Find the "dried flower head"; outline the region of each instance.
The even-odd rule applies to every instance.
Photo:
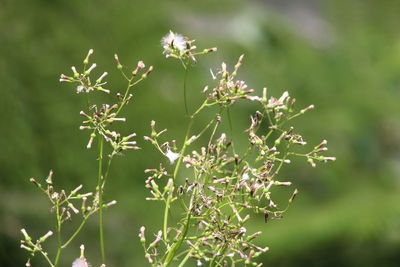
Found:
[[[168,34],[162,38],[161,43],[164,49],[164,53],[166,53],[166,54],[174,50],[178,50],[181,52],[183,52],[186,48],[186,38],[180,34],[175,33],[171,31]]]
[[[217,48],[211,48],[205,49],[201,52],[197,52],[196,49],[197,48],[194,44],[195,40],[191,40],[184,36],[180,34],[171,31],[161,39],[161,44],[164,50],[163,52],[167,58],[176,58],[180,60],[184,68],[187,69],[191,62],[196,62],[195,56],[217,51]]]
[[[72,263],[72,267],[89,267],[91,266],[86,259],[87,258],[78,258]]]
[[[180,156],[180,154],[178,153],[173,152],[172,150],[168,149],[166,153],[165,154],[165,155],[169,160],[172,165]]]

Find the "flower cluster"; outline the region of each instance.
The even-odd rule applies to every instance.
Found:
[[[127,118],[118,117],[118,115],[124,106],[129,103],[133,95],[129,93],[130,88],[147,78],[148,74],[152,72],[153,67],[148,68],[139,78],[137,78],[139,73],[144,70],[145,64],[141,61],[139,61],[136,68],[131,72],[130,77],[122,71],[123,67],[119,60],[119,58],[116,54],[114,57],[117,63],[117,68],[121,70],[124,76],[128,81],[128,87],[124,95],[117,93],[118,103],[112,104],[103,104],[99,107],[96,105],[89,105],[88,108],[89,112],[80,111],[80,114],[84,116],[86,119],[80,127],[81,130],[89,130],[92,132],[88,141],[87,148],[91,148],[94,140],[97,136],[101,136],[106,141],[110,143],[114,151],[109,155],[115,155],[126,149],[140,149],[136,145],[135,141],[128,140],[136,135],[134,133],[121,138],[121,134],[109,129],[113,122],[125,122]],[[77,89],[78,93],[82,91],[89,93],[95,89],[109,93],[111,91],[100,87],[105,84],[101,80],[108,74],[105,72],[97,79],[95,84],[92,87],[90,80],[90,72],[97,66],[94,62],[89,69],[85,70],[90,58],[94,51],[91,49],[84,60],[84,69],[83,73],[78,73],[75,67],[71,67],[74,73],[74,77],[69,77],[63,74],[61,75],[60,82],[73,82],[78,83]]]
[[[116,103],[110,104],[91,104],[90,93],[101,91],[111,95],[111,90],[103,88],[107,83],[102,80],[109,74],[105,72],[93,82],[92,75],[97,65],[93,63],[89,66],[93,50],[91,49],[83,61],[83,72],[78,72],[76,67],[71,68],[73,72],[72,76],[61,75],[60,82],[75,83],[77,93],[85,92],[87,99],[87,107],[79,113],[85,118],[79,129],[90,131],[90,136],[86,148],[91,148],[96,139],[98,143],[98,176],[96,189],[89,193],[79,194],[82,184],[68,194],[63,190],[56,192],[52,184],[52,170],[46,180],[47,188],[43,186],[32,177],[31,180],[49,199],[53,205],[51,210],[54,214],[57,222],[55,231],[57,238],[57,252],[53,260],[43,248],[42,244],[53,232],[53,230],[33,243],[26,231],[22,230],[24,237],[21,247],[30,252],[31,257],[39,251],[51,267],[57,267],[60,262],[61,253],[81,231],[91,215],[98,212],[99,216],[100,251],[102,267],[105,267],[106,260],[104,246],[103,221],[103,209],[117,203],[115,200],[107,203],[103,198],[106,181],[112,161],[115,155],[121,154],[124,150],[135,150],[139,149],[134,140],[135,133],[124,135],[113,129],[114,122],[125,122],[126,118],[118,116],[129,103],[132,98],[131,89],[140,82],[147,78],[152,71],[153,67],[146,68],[145,64],[140,60],[132,71],[127,72],[125,67],[121,63],[118,56],[114,55],[117,67],[127,82],[127,87],[124,93],[116,93]],[[66,240],[63,231],[63,225],[66,221],[71,220],[73,214],[82,214],[81,222],[78,228]],[[86,267],[90,265],[83,255],[83,249],[81,249],[81,257],[72,262],[74,267]],[[108,152],[107,168],[103,167],[104,156]],[[110,145],[108,151],[103,148],[104,141]],[[75,201],[80,201],[80,210],[76,205]],[[31,264],[29,259],[27,265]]]
[[[251,96],[249,95],[255,91],[247,88],[247,84],[242,80],[236,80],[237,72],[241,66],[244,57],[245,56],[241,55],[236,65],[235,65],[232,73],[229,72],[225,63],[222,63],[221,68],[215,75],[211,72],[213,79],[217,81],[217,85],[211,91],[207,85],[204,89],[202,93],[208,93],[207,99],[213,102],[218,103],[220,105],[226,107],[234,103],[239,99],[258,100],[258,96]]]
[[[97,63],[93,63],[88,69],[87,67],[89,63],[90,57],[93,53],[93,49],[90,49],[86,57],[83,61],[84,65],[82,73],[78,72],[75,66],[72,66],[71,68],[73,72],[73,76],[68,76],[61,73],[60,82],[71,82],[78,83],[76,90],[77,93],[81,93],[83,92],[87,93],[91,92],[95,90],[101,91],[107,93],[111,91],[102,87],[108,83],[102,81],[109,73],[105,72],[95,80],[95,83],[93,83],[90,77],[91,72],[97,67]]]
[[[308,149],[306,139],[290,125],[292,120],[315,108],[311,105],[296,111],[295,101],[286,91],[278,98],[267,95],[267,89],[263,88],[261,96],[252,94],[256,91],[248,88],[246,82],[236,78],[244,57],[240,56],[231,72],[224,62],[215,73],[211,72],[215,84],[204,89],[205,100],[193,113],[189,112],[186,99],[187,73],[197,56],[214,52],[216,48],[204,49],[198,52],[193,40],[171,31],[161,41],[165,57],[179,59],[185,71],[184,94],[186,114],[189,121],[185,136],[181,141],[166,137],[167,130],[157,130],[155,121],[150,122],[151,134],[143,137],[160,152],[166,163],[160,163],[157,167],[145,170],[147,177],[144,185],[151,193],[147,200],[162,202],[165,206],[162,226],[151,241],[147,241],[144,226],[140,228],[139,237],[149,265],[166,267],[176,262],[182,267],[191,259],[199,266],[206,264],[210,267],[243,265],[262,266],[256,259],[262,254],[268,251],[268,247],[258,245],[256,238],[261,235],[260,231],[252,232],[248,227],[249,220],[269,220],[282,218],[298,193],[297,188],[287,195],[287,201],[276,201],[275,194],[279,187],[289,187],[293,182],[282,176],[281,171],[296,157],[302,158],[314,168],[318,162],[335,161],[334,157],[324,155],[328,149],[326,140]],[[30,253],[26,266],[31,266],[31,257],[40,253],[51,267],[59,266],[62,252],[78,235],[93,214],[98,213],[101,267],[106,267],[103,227],[103,209],[117,203],[113,200],[108,202],[104,200],[105,185],[113,158],[124,151],[140,149],[133,139],[137,134],[131,132],[126,135],[117,132],[113,125],[127,120],[120,114],[132,99],[131,89],[146,78],[153,70],[152,66],[147,68],[141,60],[127,72],[118,56],[114,55],[117,67],[127,82],[126,91],[115,95],[117,100],[111,104],[90,103],[90,93],[99,91],[111,94],[112,90],[104,88],[107,71],[93,80],[92,75],[97,65],[89,62],[93,52],[91,48],[83,61],[82,73],[72,66],[72,76],[61,75],[60,82],[75,83],[76,93],[86,93],[88,105],[79,112],[84,118],[79,130],[87,130],[90,134],[86,148],[92,148],[94,141],[98,143],[98,179],[95,189],[87,193],[81,193],[82,184],[71,191],[63,190],[56,191],[53,182],[53,171],[46,177],[44,185],[33,178],[29,179],[49,198],[56,221],[56,228],[34,241],[25,229],[21,230],[23,237],[21,247]],[[249,126],[243,130],[247,134],[243,141],[233,140],[222,125],[227,121],[231,127],[229,108],[240,100],[249,102],[255,106],[254,115],[250,116]],[[195,128],[200,130],[194,131],[193,125],[199,114],[213,105],[220,108],[204,125]],[[53,234],[57,237],[56,256],[50,257],[43,245]],[[65,222],[80,216],[80,225],[68,236],[63,231]],[[86,267],[91,266],[84,255],[84,248],[82,244],[80,257],[73,260],[72,267]],[[105,150],[102,143],[110,145]],[[107,164],[103,164],[105,160],[107,154]],[[171,221],[170,214],[174,215]]]
[[[206,54],[217,51],[217,47],[205,49],[199,52],[196,51],[197,47],[194,44],[195,40],[190,40],[180,34],[175,33],[171,31],[167,35],[162,38],[161,43],[164,50],[163,52],[167,58],[175,58],[180,60],[183,64],[186,69],[190,61],[196,62],[196,56]]]
[[[104,208],[116,204],[115,200],[105,204],[100,203],[98,194],[92,192],[84,193],[80,193],[83,186],[80,185],[68,193],[65,192],[65,190],[55,191],[53,184],[53,171],[51,170],[45,181],[46,185],[43,185],[35,179],[31,177],[30,181],[34,184],[44,193],[51,203],[51,212],[55,214],[57,223],[56,232],[60,233],[64,222],[72,220],[73,215],[81,214],[82,222],[86,222],[86,220],[94,214],[99,211],[101,204]],[[36,253],[41,253],[52,266],[52,261],[48,257],[47,252],[43,249],[42,245],[46,240],[49,237],[53,235],[53,231],[49,231],[43,236],[34,242],[25,229],[20,230],[25,238],[21,242],[21,247],[29,252],[31,257],[35,256]],[[61,244],[59,248],[60,250],[66,247],[72,241],[76,234],[80,230],[78,226],[76,230],[65,243]],[[30,257],[27,262],[27,266],[30,266]]]
[[[172,164],[171,168],[162,165],[157,169],[147,169],[146,173],[151,174],[146,181],[146,186],[152,195],[148,200],[157,200],[165,203],[164,223],[162,229],[155,236],[154,242],[146,243],[145,228],[141,228],[139,236],[145,251],[145,257],[152,266],[166,266],[176,261],[181,267],[190,259],[195,260],[198,266],[205,264],[209,266],[232,266],[239,264],[261,266],[257,261],[257,257],[268,251],[268,247],[260,247],[254,242],[261,232],[250,233],[246,227],[252,216],[264,218],[265,222],[281,218],[298,193],[297,189],[292,190],[286,203],[279,203],[273,199],[275,188],[292,186],[292,182],[282,178],[280,174],[283,167],[289,165],[294,157],[302,157],[314,167],[315,161],[328,162],[336,159],[322,155],[327,149],[325,140],[306,153],[302,152],[308,143],[288,122],[314,108],[313,104],[296,112],[295,102],[286,91],[278,98],[267,96],[267,88],[262,89],[262,96],[252,95],[254,90],[248,89],[245,81],[235,78],[243,60],[242,55],[230,73],[225,63],[212,78],[217,82],[210,91],[207,86],[202,92],[207,94],[204,102],[191,116],[186,135],[179,149],[174,141],[171,149],[168,141],[162,144],[160,137],[166,130],[157,132],[153,121],[151,137],[146,137]],[[247,135],[247,148],[241,152],[235,147],[235,142],[225,133],[219,130],[224,122],[223,112],[239,100],[249,101],[258,105],[258,109],[250,119],[250,125],[245,131]],[[215,105],[220,105],[220,110],[204,127],[199,133],[192,133],[193,121],[202,110]],[[169,45],[164,46],[164,52],[170,54],[183,47],[179,43],[189,39],[171,33],[161,41]],[[182,208],[183,214],[176,225],[168,223],[169,212]],[[199,149],[186,152],[188,146],[208,134],[208,141]],[[191,174],[182,179],[178,175],[182,163]],[[172,57],[183,57],[182,53]]]

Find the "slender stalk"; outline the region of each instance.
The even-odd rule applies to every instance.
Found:
[[[185,67],[184,80],[183,93],[185,109],[186,115],[189,116],[189,113],[187,101],[187,81],[188,71],[189,67],[187,67],[189,66]]]
[[[67,247],[78,234],[81,230],[85,224],[90,215],[86,216],[79,226],[71,236],[61,247],[61,249],[63,249]]]
[[[48,263],[49,263],[50,267],[54,267],[57,266],[53,264],[47,255],[47,253],[42,250],[40,250],[41,253]]]
[[[110,168],[113,158],[113,155],[111,155],[108,160],[107,167],[105,173],[103,177],[103,187],[105,187],[105,183],[106,183]]]
[[[56,256],[54,262],[54,266],[57,266],[59,261],[59,259],[61,252],[62,247],[61,234],[61,218],[59,210],[59,204],[57,200],[56,207],[56,218],[57,222],[56,223],[57,241],[57,251]]]
[[[227,114],[229,126],[229,131],[230,129],[231,134],[233,134],[233,126],[230,112],[230,108],[228,106],[227,109]]]
[[[223,247],[218,250],[218,253],[215,253],[215,254],[211,261],[210,262],[209,267],[217,266],[221,266],[221,262],[224,258],[224,257],[223,255],[219,261],[215,263],[217,256],[218,255],[220,255],[222,250],[222,254],[224,253],[227,247],[225,244]]]
[[[166,267],[170,264],[174,257],[176,253],[179,249],[183,242],[188,232],[191,218],[191,211],[193,203],[192,204],[195,195],[196,193],[196,189],[194,189],[194,191],[191,197],[189,208],[187,212],[186,222],[181,232],[181,236],[179,238],[169,250],[165,260],[163,266]]]
[[[175,167],[173,175],[173,179],[176,180],[176,176],[177,176],[180,165],[182,161],[183,155],[185,152],[188,144],[187,143],[193,125],[194,119],[192,116],[189,122],[187,130],[185,135],[184,142],[180,151],[180,155],[181,155],[178,159],[177,163]]]
[[[193,116],[192,116],[189,123],[184,140],[184,142],[180,151],[180,157],[179,157],[173,173],[173,178],[175,182],[177,176],[180,165],[182,161],[182,157],[185,152],[187,145],[187,141],[189,137],[193,123]],[[168,221],[168,217],[169,213],[168,213],[172,196],[173,195],[169,194],[166,201],[164,212],[163,231],[163,236],[165,240],[168,240],[167,233]]]
[[[185,256],[181,262],[178,266],[179,267],[183,267],[189,258],[191,254],[193,249],[190,249],[189,251]]]
[[[99,229],[100,245],[100,249],[102,264],[105,264],[104,240],[103,227],[103,178],[102,173],[103,169],[102,165],[103,161],[103,139],[99,137],[99,146],[98,150],[99,152],[99,156],[98,161],[99,159],[98,170],[98,183],[99,205]]]

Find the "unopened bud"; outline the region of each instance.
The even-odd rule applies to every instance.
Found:
[[[50,170],[49,174],[45,181],[46,181],[47,184],[52,184],[52,182],[53,170]]]
[[[72,66],[71,68],[74,74],[74,77],[77,78],[79,77],[79,74],[76,69],[75,66]]]
[[[149,68],[142,76],[143,79],[147,78],[147,77],[153,70],[154,69],[153,66],[150,66]]]
[[[262,102],[265,103],[267,103],[267,88],[264,87],[263,90]]]
[[[82,184],[77,187],[72,191],[71,190],[71,195],[74,195],[83,187]]]
[[[289,182],[283,182],[275,181],[274,184],[280,186],[289,186],[293,183]]]
[[[105,205],[105,207],[109,207],[114,205],[118,203],[117,202],[116,200],[113,200],[109,202]]]
[[[315,149],[318,149],[326,146],[327,144],[327,140],[323,140],[320,144],[315,147]]]
[[[20,230],[23,235],[25,240],[27,241],[31,241],[31,238],[28,234],[24,228]]]
[[[116,61],[117,65],[117,69],[120,70],[123,68],[122,64],[120,63],[119,58],[117,54],[114,54],[114,58]]]
[[[337,160],[336,159],[336,157],[324,157],[324,162],[333,161]]]
[[[145,68],[145,65],[143,61],[139,61],[136,68],[134,68],[136,69],[132,71],[132,75],[135,76],[136,76],[138,72],[144,68]]]
[[[297,190],[299,189],[295,189],[293,193],[292,194],[292,195],[289,200],[289,203],[292,203],[299,191]]]
[[[168,193],[172,192],[173,188],[173,180],[174,179],[170,178],[167,183],[167,184],[164,189],[164,191]]]
[[[94,52],[93,49],[90,49],[88,52],[87,56],[86,57],[83,62],[86,66],[89,62],[89,59],[90,57],[93,53]]]
[[[34,178],[30,178],[29,181],[36,185],[37,187],[41,187],[41,184],[37,182]]]
[[[108,72],[104,72],[96,81],[96,83],[101,83],[102,79],[108,75]]]
[[[29,247],[25,246],[27,245],[21,244],[20,247],[30,252],[33,252],[33,249]]]
[[[312,158],[308,158],[307,161],[314,169],[316,166],[316,165]]]
[[[71,208],[74,213],[77,214],[79,213],[79,210],[74,207],[72,203],[70,203],[69,202],[68,207]]]
[[[97,63],[93,63],[89,68],[90,69],[86,70],[84,74],[87,75],[89,75],[92,70],[95,69],[97,65],[95,64]]]
[[[145,236],[145,228],[143,225],[140,229],[139,235],[140,241],[143,245],[146,241]]]
[[[301,110],[300,113],[303,114],[307,111],[314,109],[315,106],[313,105],[311,105],[306,108]]]
[[[52,235],[54,234],[52,233],[54,232],[50,231],[48,232],[43,236],[39,239],[39,241],[40,243],[44,242],[46,239]]]
[[[148,141],[153,143],[154,142],[155,142],[153,139],[147,136],[145,136],[143,137],[145,141]]]
[[[94,134],[93,132],[90,137],[89,141],[87,145],[87,149],[90,149],[92,145],[93,141],[96,136],[95,132]]]

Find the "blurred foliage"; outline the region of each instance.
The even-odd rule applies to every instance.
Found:
[[[297,99],[299,107],[315,103],[317,109],[295,123],[312,144],[328,138],[331,154],[339,159],[329,166],[321,166],[315,170],[301,162],[294,162],[286,174],[301,192],[284,220],[265,224],[262,218],[254,218],[254,226],[263,230],[264,243],[272,248],[265,256],[265,266],[398,266],[400,243],[400,151],[400,45],[399,20],[400,4],[397,0],[367,1],[295,1],[283,4],[278,1],[240,1],[236,0],[202,1],[94,1],[0,0],[0,117],[1,121],[0,152],[0,266],[23,266],[26,254],[19,249],[20,228],[27,227],[31,233],[43,234],[52,226],[47,203],[28,181],[29,177],[43,178],[51,167],[55,171],[54,181],[61,187],[71,188],[81,183],[90,187],[96,183],[96,164],[94,151],[86,150],[87,134],[78,130],[82,100],[73,89],[58,82],[59,74],[69,72],[70,66],[79,64],[90,47],[95,50],[94,58],[98,65],[98,72],[109,71],[112,88],[122,88],[124,84],[115,68],[113,54],[118,53],[124,65],[133,65],[139,60],[156,67],[151,77],[136,89],[133,103],[128,107],[130,120],[139,137],[148,134],[150,120],[155,119],[161,127],[168,128],[171,138],[181,139],[185,122],[181,92],[183,72],[178,63],[164,58],[161,52],[160,39],[170,29],[196,39],[199,47],[218,46],[219,52],[203,59],[189,75],[191,105],[198,103],[201,89],[211,82],[209,68],[217,68],[222,60],[232,65],[242,52],[246,55],[240,76],[257,90],[267,86],[270,94],[279,95],[286,89]],[[119,200],[119,204],[106,213],[107,249],[111,266],[141,266],[145,265],[137,234],[140,225],[153,225],[149,232],[158,230],[157,222],[162,218],[159,204],[145,201],[143,169],[153,167],[155,162],[164,160],[148,145],[141,141],[142,151],[130,153],[117,160],[113,168],[106,198]],[[99,261],[96,222],[93,218],[83,236],[75,241],[76,250],[65,256],[66,266],[79,254],[79,244],[85,241],[88,257],[96,267]],[[232,112],[235,130],[247,127],[252,107],[239,105]],[[33,266],[43,266],[37,258]]]

